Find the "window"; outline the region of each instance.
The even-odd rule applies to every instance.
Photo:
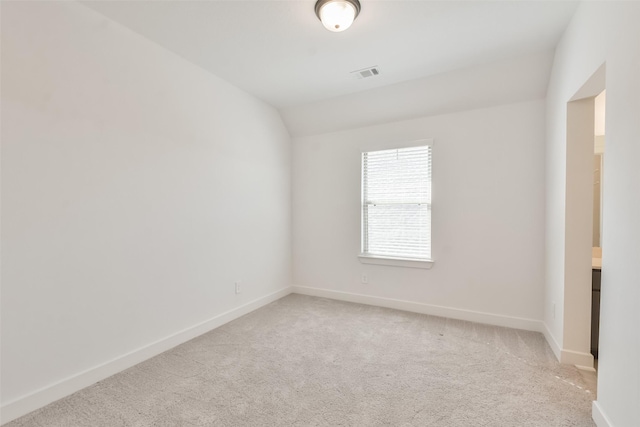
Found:
[[[362,153],[362,250],[361,259],[372,258],[425,262],[431,261],[431,145],[419,146]]]

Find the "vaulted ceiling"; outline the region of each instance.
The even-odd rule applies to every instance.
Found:
[[[200,1],[177,0],[173,1],[85,1],[85,5],[140,34],[281,110],[291,111],[298,106],[322,103],[330,99],[391,86],[403,87],[403,82],[420,81],[431,76],[471,67],[481,66],[553,50],[576,9],[577,3],[565,1],[443,1],[361,0],[362,12],[350,29],[341,33],[332,33],[323,28],[314,13],[314,0],[268,1]],[[350,72],[370,66],[379,66],[380,76],[358,79]],[[528,62],[527,66],[548,75],[550,60]]]

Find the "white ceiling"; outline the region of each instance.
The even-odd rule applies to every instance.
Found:
[[[323,28],[314,13],[314,0],[273,1],[269,0],[192,1],[188,0],[160,1],[88,1],[84,4],[278,108],[297,106],[467,67],[494,62],[554,48],[575,10],[577,3],[565,1],[445,1],[361,0],[362,11],[350,29],[341,33],[332,33]],[[379,66],[381,76],[358,80],[349,72],[371,66]]]
[[[333,98],[298,106],[282,108],[280,114],[291,136],[298,137],[319,134],[416,118],[543,99],[546,95],[553,58],[553,50],[511,59],[474,66]]]

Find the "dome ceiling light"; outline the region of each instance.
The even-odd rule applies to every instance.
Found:
[[[361,8],[359,0],[318,0],[315,5],[315,12],[318,17],[326,29],[333,32],[340,32],[349,28],[359,13]]]

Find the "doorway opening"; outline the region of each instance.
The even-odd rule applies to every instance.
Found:
[[[594,357],[594,368],[597,369],[597,365],[599,342],[600,298],[601,286],[602,254],[602,213],[604,165],[605,140],[606,91],[603,91],[594,98],[594,164],[593,187],[593,220],[592,275],[592,295],[591,328],[591,353]]]
[[[561,362],[575,365],[584,370],[595,371],[599,330],[599,305],[601,260],[602,206],[604,135],[605,79],[605,68],[604,63],[585,83],[567,103],[566,180],[565,219],[565,263],[563,335],[563,346]],[[593,268],[600,261],[599,269]]]

